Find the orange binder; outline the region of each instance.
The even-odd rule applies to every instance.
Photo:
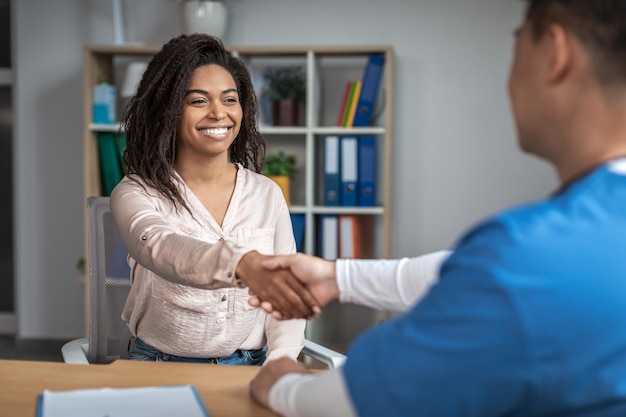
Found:
[[[374,224],[372,216],[358,215],[339,215],[339,258],[368,259],[374,259],[374,244],[373,240],[374,232]]]

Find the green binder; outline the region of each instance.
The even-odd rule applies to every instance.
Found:
[[[109,197],[113,189],[119,182],[122,178],[122,173],[121,166],[119,161],[118,152],[115,135],[110,132],[101,132],[97,134],[97,137],[101,177],[103,194],[104,195]]]

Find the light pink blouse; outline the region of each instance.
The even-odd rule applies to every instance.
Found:
[[[277,321],[259,309],[248,306],[248,288],[236,288],[235,269],[243,254],[253,249],[263,254],[290,254],[296,251],[288,208],[280,188],[270,179],[238,166],[235,188],[221,227],[177,174],[181,182],[181,192],[193,212],[193,217],[182,206],[177,210],[153,188],[143,187],[126,177],[116,186],[111,195],[112,215],[123,242],[129,252],[132,286],[122,316],[132,333],[150,345],[166,353],[180,356],[205,358],[226,356],[238,349],[258,349],[268,343],[268,361],[285,355],[295,359],[303,346],[305,320]]]

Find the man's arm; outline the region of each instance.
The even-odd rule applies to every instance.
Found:
[[[312,417],[322,415],[328,417],[352,417],[356,415],[350,401],[341,370],[337,368],[326,372],[313,374],[306,370],[302,364],[284,358],[266,364],[252,382],[250,387],[252,396],[263,405],[270,408],[284,416],[291,417]]]
[[[263,262],[264,267],[273,270],[289,269],[306,287],[322,308],[338,298],[343,302],[350,302],[384,310],[403,311],[420,299],[437,280],[440,265],[449,255],[450,251],[440,251],[425,255],[397,260],[340,260],[334,262],[301,253],[289,256],[276,256]],[[276,318],[283,318],[281,307],[257,294],[250,301],[251,305],[261,307]],[[266,287],[267,292],[272,290]]]
[[[338,260],[336,266],[336,280],[340,295],[339,299],[343,303],[351,303],[363,305],[381,310],[404,312],[423,297],[438,279],[440,266],[449,255],[450,251],[440,251],[411,258],[405,258],[398,260]]]

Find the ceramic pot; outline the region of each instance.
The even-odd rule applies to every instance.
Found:
[[[298,100],[284,99],[273,101],[272,113],[273,121],[273,126],[294,126],[298,125],[299,104]]]
[[[267,176],[271,179],[278,184],[282,191],[286,201],[287,205],[291,204],[290,194],[290,190],[291,178],[288,176]]]
[[[213,35],[221,39],[225,31],[228,15],[226,5],[221,1],[199,0],[184,0],[182,5],[183,25],[185,34],[202,33]]]

